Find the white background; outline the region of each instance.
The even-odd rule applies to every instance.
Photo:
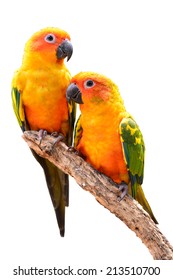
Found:
[[[22,139],[20,130],[12,110],[10,90],[14,70],[20,66],[25,43],[34,32],[44,27],[55,26],[64,29],[71,35],[74,51],[72,58],[66,65],[73,75],[81,71],[93,71],[101,73],[111,78],[118,85],[128,111],[132,114],[142,130],[146,146],[145,176],[143,187],[147,198],[159,223],[159,228],[173,245],[173,228],[172,221],[173,205],[172,201],[173,185],[172,179],[173,173],[173,134],[172,130],[173,60],[173,14],[172,1],[146,1],[86,0],[82,1],[76,0],[22,1],[18,0],[12,1],[7,0],[0,3],[0,128],[1,132],[0,145],[1,170],[0,175],[0,238],[1,246],[0,253],[3,259],[1,270],[4,279],[13,279],[13,269],[20,265],[24,268],[36,267],[43,268],[50,268],[54,267],[65,268],[69,265],[75,267],[104,269],[108,266],[130,266],[162,265],[163,263],[154,262],[148,250],[135,235],[120,221],[95,201],[91,194],[83,191],[72,179],[70,186],[70,206],[66,212],[66,231],[65,238],[60,238],[53,209],[46,186],[42,170],[31,154],[27,145]],[[165,279],[170,279],[170,261],[165,261],[164,266]],[[102,273],[99,279],[106,279]],[[19,279],[27,279],[23,276]]]

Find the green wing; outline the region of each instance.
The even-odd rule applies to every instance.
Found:
[[[136,198],[137,192],[137,186],[142,184],[143,180],[144,170],[144,161],[145,147],[142,134],[138,126],[134,120],[130,117],[129,118],[125,118],[121,121],[120,128],[120,132],[123,149],[125,159],[129,174],[130,178],[131,184],[132,197]]]
[[[26,123],[25,115],[23,105],[21,99],[21,95],[19,90],[15,87],[13,87],[12,90],[11,94],[12,96],[12,103],[14,112],[16,116],[18,122],[23,132],[25,131],[27,126],[29,126]]]
[[[76,148],[78,145],[82,136],[83,129],[82,128],[80,120],[81,116],[82,115],[80,115],[77,121],[75,126],[74,139],[74,147]]]

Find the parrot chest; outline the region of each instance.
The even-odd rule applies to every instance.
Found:
[[[66,91],[69,81],[69,76],[61,78],[54,74],[43,71],[43,72],[33,72],[29,74],[26,80],[25,86],[22,92],[22,99],[27,120],[29,124],[30,128],[35,130],[44,129],[51,133],[51,132],[56,131],[60,132],[66,135],[68,130],[68,108],[66,99],[65,95]]]
[[[115,182],[119,183],[123,181],[127,183],[129,182],[129,178],[128,173],[124,159],[122,148],[122,145],[119,132],[119,121],[114,120],[111,122],[107,120],[101,123],[94,120],[90,119],[90,121],[82,123],[83,130],[82,139],[81,137],[80,142],[77,148],[79,149],[81,153],[85,155],[87,161],[95,168],[106,175],[112,178]]]

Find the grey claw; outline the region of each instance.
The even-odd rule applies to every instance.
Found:
[[[122,183],[120,184],[119,185],[119,191],[121,194],[119,196],[118,200],[119,202],[127,195],[128,191],[128,185],[126,183]]]
[[[62,134],[58,134],[58,135],[53,143],[53,147],[61,141],[64,140],[64,136]]]
[[[44,137],[47,135],[47,131],[42,129],[40,129],[38,133],[39,137],[39,145],[41,145],[41,143]]]

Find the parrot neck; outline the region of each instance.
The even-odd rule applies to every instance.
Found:
[[[128,114],[126,110],[123,102],[117,101],[116,103],[114,102],[103,102],[103,104],[99,104],[96,106],[93,105],[95,104],[90,104],[90,106],[85,106],[85,104],[81,105],[80,106],[81,112],[81,116],[83,120],[85,119],[84,123],[87,124],[95,123],[93,124],[97,126],[101,125],[103,126],[104,125],[108,126],[109,124],[113,122],[114,123],[116,122],[118,124]]]
[[[48,53],[44,55],[40,55],[39,53],[33,53],[35,52],[29,53],[31,52],[25,52],[24,57],[23,55],[22,68],[25,69],[42,69],[51,68],[53,67],[60,68],[64,67],[64,61],[62,60],[58,60],[55,58],[49,55]]]

